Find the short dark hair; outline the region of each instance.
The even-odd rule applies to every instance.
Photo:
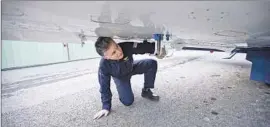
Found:
[[[104,56],[104,53],[108,48],[110,44],[113,40],[111,37],[99,37],[95,43],[96,52],[101,56]]]

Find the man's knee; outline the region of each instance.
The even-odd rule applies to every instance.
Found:
[[[128,99],[123,100],[125,99],[120,99],[120,100],[125,106],[129,106],[133,104],[134,100],[134,97],[132,97]]]
[[[153,66],[157,67],[157,63],[158,64],[156,60],[152,60],[152,62]]]
[[[149,59],[148,61],[152,68],[155,70],[157,69],[158,65],[157,61],[153,59]]]

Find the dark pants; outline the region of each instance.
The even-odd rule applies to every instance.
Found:
[[[146,59],[142,60],[134,61],[133,66],[133,70],[131,75],[142,74],[144,74],[144,88],[154,88],[154,84],[157,70],[157,61],[155,60],[149,59]],[[134,100],[134,96],[132,90],[130,81],[131,77],[132,76],[128,76],[128,77],[123,79],[113,78],[116,85],[119,96],[120,101],[125,105],[128,106],[132,104]]]

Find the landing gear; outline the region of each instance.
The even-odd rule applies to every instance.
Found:
[[[161,51],[161,42],[163,39],[163,35],[161,34],[155,34],[153,35],[155,40],[156,40],[156,54],[154,55],[159,55]]]
[[[154,34],[153,37],[156,42],[156,46],[155,49],[156,47],[155,52],[156,50],[155,54],[157,58],[162,59],[165,57],[169,57],[173,55],[174,51],[175,50],[171,50],[172,46],[171,48],[171,42],[169,42],[170,36],[169,34],[164,35],[166,36],[166,40],[163,40],[164,34]]]

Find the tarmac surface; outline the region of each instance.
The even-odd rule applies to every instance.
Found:
[[[245,60],[245,54],[238,54],[230,60],[221,59],[229,54],[224,53],[194,52],[188,51],[179,51],[169,58],[158,60],[159,68],[156,79],[155,89],[153,91],[160,96],[160,102],[152,102],[140,96],[143,83],[143,75],[137,75],[133,77],[131,81],[135,99],[134,103],[130,106],[124,106],[119,100],[113,79],[111,83],[111,88],[113,96],[112,101],[112,111],[109,115],[98,120],[93,120],[93,116],[101,109],[101,103],[97,75],[97,71],[99,59],[87,60],[47,66],[7,71],[2,71],[2,126],[5,127],[109,127],[270,127],[270,87],[262,83],[249,80],[251,63]],[[144,55],[133,56],[136,59],[151,58],[155,59],[157,58]]]

